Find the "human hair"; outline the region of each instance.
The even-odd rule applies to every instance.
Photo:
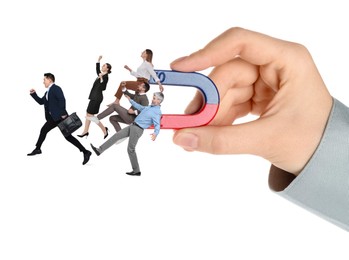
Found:
[[[112,73],[111,72],[112,66],[108,63],[106,63],[106,65],[108,69],[108,74]]]
[[[144,86],[145,92],[148,92],[150,88],[150,85],[146,82],[144,82]]]
[[[154,96],[160,101],[161,104],[164,98],[164,94],[161,92],[154,92]]]
[[[150,63],[152,63],[153,54],[152,50],[148,49],[145,50],[145,51],[147,55],[146,60],[147,61]]]
[[[55,82],[55,76],[51,73],[44,73],[44,77],[49,78],[47,79],[51,79],[52,82]]]

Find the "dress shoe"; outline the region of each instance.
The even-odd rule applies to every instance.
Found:
[[[27,156],[31,156],[35,155],[40,154],[42,153],[41,149],[34,149],[31,153],[27,154]]]
[[[87,150],[88,151],[84,152],[84,159],[82,164],[84,165],[89,161],[90,157],[92,154],[91,152]]]
[[[91,144],[90,143],[91,147],[98,157],[100,154],[101,154],[96,147],[95,147]]]
[[[87,133],[80,135],[76,135],[81,138],[85,136],[86,136],[86,139],[88,137],[89,133],[90,132],[85,132]]]
[[[104,134],[104,140],[108,135],[109,129],[106,127],[105,126],[106,132],[105,136]]]
[[[127,175],[136,176],[140,176],[141,174],[141,172],[136,172],[136,174],[133,170],[132,172],[126,172]]]

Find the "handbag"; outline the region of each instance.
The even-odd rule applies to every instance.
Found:
[[[76,111],[68,116],[62,121],[59,124],[58,122],[58,126],[63,135],[66,137],[70,135],[82,126],[82,122],[76,113]]]

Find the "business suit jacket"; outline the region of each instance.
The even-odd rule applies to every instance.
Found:
[[[127,95],[133,100],[137,103],[143,106],[147,106],[149,105],[149,101],[147,96],[148,95],[144,94],[143,95],[139,94],[136,90],[135,94],[133,94],[126,90],[126,91],[123,93]],[[141,111],[137,109],[133,106],[130,107],[132,108],[130,109],[137,110],[138,114],[141,112]]]
[[[49,116],[51,116],[53,120],[57,122],[61,120],[63,115],[67,115],[65,98],[62,89],[58,86],[54,84],[50,87],[48,94],[48,101],[46,98],[46,93],[48,92],[45,92],[44,96],[40,98],[35,92],[31,94],[35,101],[41,105],[44,105],[45,111],[45,116],[46,120],[49,120]]]
[[[103,98],[103,93],[102,93],[106,88],[108,81],[108,73],[104,75],[103,74],[102,80],[103,78],[103,82],[101,84],[99,76],[94,82],[93,86],[90,92],[89,98],[90,100],[94,100],[102,102]],[[100,67],[100,63],[96,63],[96,69],[97,77],[101,72]]]

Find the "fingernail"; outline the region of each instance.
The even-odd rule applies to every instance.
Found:
[[[180,133],[175,137],[174,142],[176,144],[187,150],[192,151],[196,150],[198,147],[199,139],[197,135],[190,133]]]

